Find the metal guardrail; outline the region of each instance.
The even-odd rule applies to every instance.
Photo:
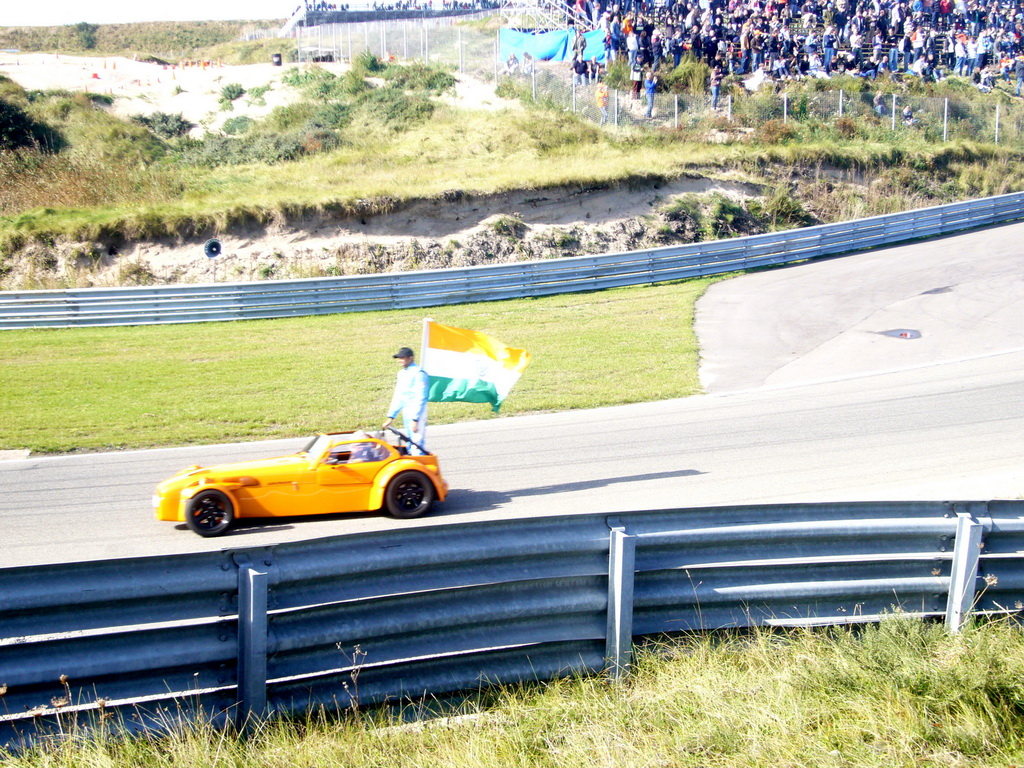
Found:
[[[717,507],[442,525],[198,554],[0,569],[0,743],[15,745],[46,732],[107,716],[128,729],[164,728],[178,720],[203,715],[216,724],[270,713],[295,713],[320,705],[343,708],[583,672],[621,673],[629,667],[632,638],[654,634],[760,625],[791,626],[872,621],[895,609],[920,617],[943,617],[956,632],[968,611],[1019,612],[1024,604],[1024,501],[894,502]]]
[[[158,324],[269,318],[424,307],[581,292],[654,283],[790,263],[958,232],[1024,218],[1024,192],[857,220],[762,235],[631,252],[500,265],[320,279],[129,288],[0,292],[0,329]]]

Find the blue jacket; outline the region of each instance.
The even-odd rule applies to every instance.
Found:
[[[404,419],[408,421],[415,420],[420,421],[426,409],[429,390],[429,377],[415,362],[399,370],[392,400],[387,414],[388,418],[395,418],[401,411]]]

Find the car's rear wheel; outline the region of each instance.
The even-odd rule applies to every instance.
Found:
[[[201,536],[210,537],[222,534],[229,528],[234,520],[234,510],[232,501],[224,492],[214,489],[210,489],[199,492],[187,502],[185,520],[191,530]]]
[[[435,494],[433,484],[423,473],[415,471],[406,471],[395,476],[388,485],[385,494],[385,506],[389,514],[393,517],[401,519],[409,519],[421,516],[431,509]]]

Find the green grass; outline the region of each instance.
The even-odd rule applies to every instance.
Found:
[[[747,180],[776,187],[783,177],[798,179],[789,213],[794,221],[833,221],[1020,189],[1024,156],[1019,149],[958,139],[944,144],[928,140],[925,132],[893,131],[873,114],[830,124],[819,120],[762,123],[755,134],[735,133],[727,144],[708,144],[708,131],[727,127],[716,117],[678,131],[605,131],[575,116],[532,108],[504,111],[464,110],[436,101],[437,94],[450,88],[452,75],[443,67],[387,66],[381,71],[386,87],[370,88],[363,76],[371,74],[361,58],[354,70],[340,78],[317,68],[286,70],[284,79],[303,92],[305,100],[273,111],[266,119],[252,122],[244,138],[211,137],[201,142],[157,135],[136,122],[120,120],[102,109],[97,95],[28,92],[0,77],[0,93],[16,123],[12,140],[48,130],[62,152],[48,157],[26,150],[0,157],[0,254],[9,257],[30,243],[207,235],[244,224],[296,222],[316,213],[338,217],[382,212],[415,200],[438,199],[454,191],[470,195],[671,180],[690,174]],[[829,173],[837,168],[850,174],[851,183],[836,184]],[[887,184],[887,176],[901,172],[914,178]],[[823,175],[828,189],[813,186]],[[756,94],[748,106],[758,113]],[[1005,133],[1013,122],[1007,112]]]
[[[679,768],[818,767],[858,766],[883,768],[1018,766],[1024,761],[1024,638],[1017,625],[1005,621],[968,626],[961,635],[949,635],[941,625],[896,616],[864,628],[704,633],[651,643],[639,652],[633,673],[618,685],[599,677],[576,677],[552,682],[481,690],[454,704],[420,703],[380,710],[313,713],[303,720],[269,722],[248,738],[238,738],[200,722],[163,737],[121,739],[83,734],[4,761],[6,768],[88,766],[284,768],[399,766],[443,766],[447,768],[565,768],[674,766]],[[422,717],[433,709],[450,717]]]
[[[221,442],[292,436],[334,429],[375,427],[382,419],[392,392],[396,368],[390,354],[403,344],[419,349],[422,317],[489,333],[509,345],[530,350],[534,360],[502,408],[502,415],[596,407],[687,396],[700,390],[697,374],[698,349],[692,325],[694,303],[715,277],[685,282],[576,295],[445,307],[428,310],[344,314],[318,317],[163,326],[5,331],[0,338],[0,449],[28,449],[34,452],[88,451]],[[433,404],[429,415],[432,424],[493,417],[488,407],[463,404]]]
[[[84,29],[80,24],[46,27],[0,27],[0,48],[11,48],[26,52],[60,52],[95,55],[111,54],[126,55],[155,55],[171,58],[199,56],[216,59],[219,52],[226,60],[235,51],[263,48],[263,41],[246,44],[236,42],[245,30],[264,28],[279,28],[284,20],[252,21],[145,22],[141,23],[87,25]],[[89,16],[88,8],[83,7],[83,16]],[[288,41],[275,41],[278,47]]]

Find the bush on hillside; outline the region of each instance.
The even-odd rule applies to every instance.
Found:
[[[79,47],[84,50],[92,50],[96,48],[97,42],[96,34],[98,29],[97,25],[91,24],[84,21],[74,25],[74,32]]]
[[[701,95],[707,91],[707,85],[710,79],[710,69],[706,63],[691,56],[685,56],[676,68],[664,68],[657,73],[659,78],[661,88],[672,93],[684,93],[692,95]]]
[[[353,69],[357,70],[363,73],[377,73],[382,71],[385,67],[384,63],[380,61],[372,51],[365,49],[355,57],[352,65]]]
[[[43,123],[35,121],[22,108],[0,98],[0,151],[6,151],[33,147],[52,152],[59,151],[64,145],[64,140],[58,132]]]
[[[437,67],[426,66],[420,63],[412,63],[405,65],[389,65],[384,72],[383,76],[390,86],[407,90],[425,91],[437,94],[443,93],[454,89],[456,81],[453,74]]]
[[[225,134],[232,135],[239,135],[247,133],[255,123],[253,119],[246,116],[239,116],[226,119],[222,126],[222,130]]]
[[[145,127],[161,138],[168,139],[187,135],[194,126],[194,124],[184,119],[182,113],[172,114],[160,112],[155,112],[149,115],[134,115],[130,120]]]
[[[367,92],[360,98],[360,107],[372,117],[394,131],[401,131],[427,120],[433,113],[435,105],[427,97],[411,94],[407,94],[395,88],[379,88]]]
[[[180,151],[179,158],[186,164],[209,167],[255,163],[272,164],[296,160],[303,156],[331,150],[340,145],[341,140],[334,132],[322,130],[304,130],[279,134],[273,133],[250,133],[243,138],[209,135],[201,141],[187,143]]]

